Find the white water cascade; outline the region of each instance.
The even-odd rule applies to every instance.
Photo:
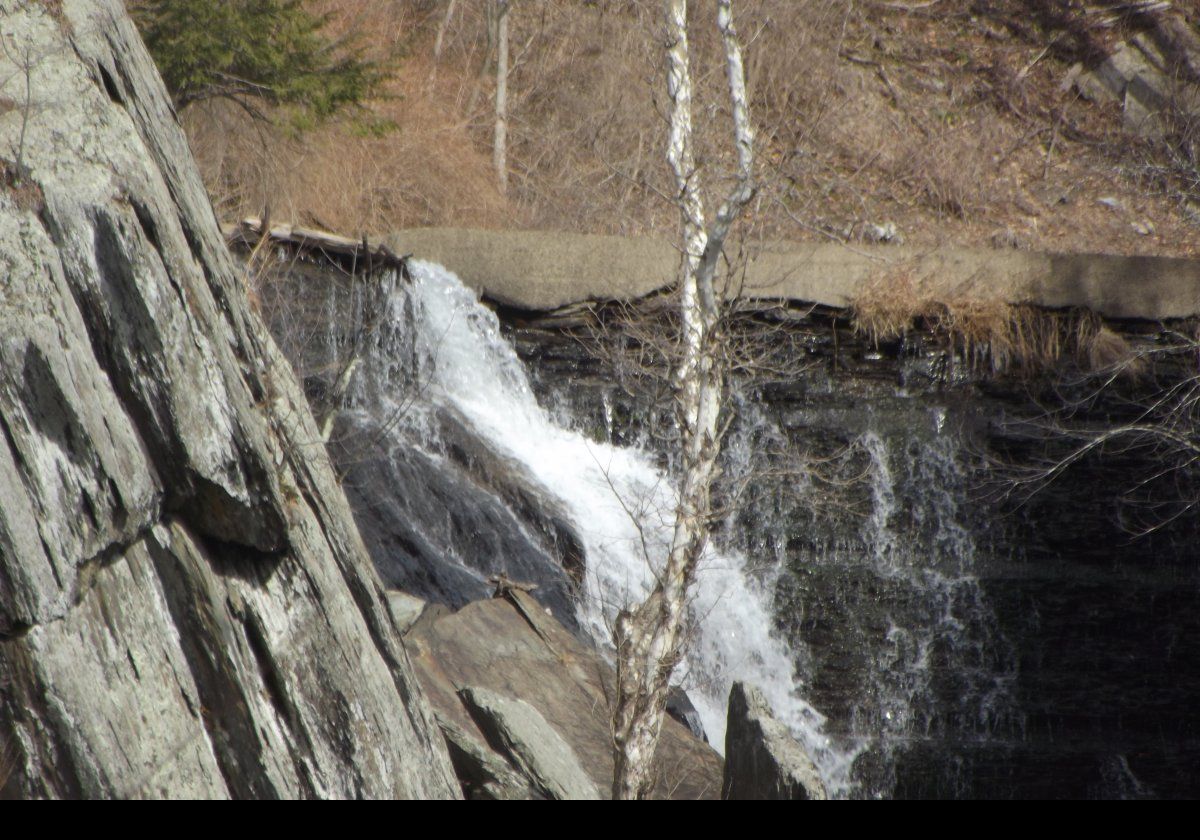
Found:
[[[499,455],[566,514],[586,551],[586,581],[579,613],[580,623],[602,647],[609,645],[610,624],[619,608],[642,599],[652,578],[652,565],[667,552],[674,506],[670,481],[647,452],[596,442],[556,422],[536,401],[523,365],[501,334],[498,320],[452,273],[435,264],[411,261],[412,283],[401,285],[388,300],[390,329],[381,330],[360,387],[373,409],[395,419],[387,428],[435,456],[439,450],[434,411],[451,410]],[[733,680],[743,680],[761,687],[776,712],[806,746],[834,795],[847,795],[851,791],[850,766],[855,755],[823,733],[824,717],[804,700],[789,650],[774,634],[769,598],[773,580],[749,573],[745,556],[711,549],[698,576],[693,642],[676,675],[696,706],[712,744],[720,750],[724,742],[726,700]]]

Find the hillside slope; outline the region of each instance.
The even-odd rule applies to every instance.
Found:
[[[861,243],[893,228],[908,245],[1010,247],[1045,251],[1190,256],[1200,253],[1200,200],[1196,153],[1199,119],[1174,123],[1170,136],[1147,139],[1125,131],[1121,105],[1082,96],[1079,73],[1095,68],[1124,41],[1168,24],[1196,30],[1196,12],[1184,3],[1103,0],[939,0],[908,3],[840,0],[745,0],[737,5],[762,148],[763,186],[752,214],[752,237]],[[228,103],[187,109],[184,121],[219,211],[226,220],[260,214],[268,204],[274,217],[350,233],[421,226],[514,227],[622,234],[671,233],[675,210],[660,197],[667,185],[660,106],[659,3],[636,0],[531,0],[514,4],[511,20],[514,61],[510,83],[509,188],[502,196],[491,167],[493,81],[485,2],[322,0],[310,5],[332,14],[331,33],[356,35],[356,50],[399,57],[389,97],[371,107],[397,127],[383,136],[368,135],[352,115],[300,137],[256,122]],[[700,27],[696,46],[704,156],[719,161],[727,125],[714,32]]]

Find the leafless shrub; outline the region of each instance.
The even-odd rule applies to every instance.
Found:
[[[957,132],[949,132],[932,140],[925,139],[907,150],[908,171],[904,175],[919,192],[920,198],[938,213],[965,218],[985,206],[987,185],[985,158],[980,155],[978,149],[969,147],[970,139]]]
[[[664,294],[637,301],[612,301],[592,307],[583,327],[571,331],[574,338],[626,395],[642,406],[649,423],[648,434],[657,442],[670,443],[676,434],[669,418],[675,384],[671,377],[671,361],[677,357],[681,332],[677,308],[671,305],[669,295]],[[759,301],[736,296],[731,299],[717,327],[714,342],[719,346],[720,362],[730,374],[733,387],[750,393],[770,383],[795,381],[811,368],[806,342],[808,334],[794,327],[809,311],[784,302]]]
[[[1018,458],[993,457],[992,465],[1005,494],[1023,503],[1063,475],[1089,462],[1119,458],[1131,468],[1122,487],[1117,488],[1127,516],[1122,523],[1133,534],[1143,534],[1162,528],[1184,515],[1192,515],[1200,504],[1200,343],[1194,333],[1166,332],[1151,343],[1122,353],[1121,358],[1108,366],[1055,381],[1050,392],[1039,401],[1044,407],[1040,414],[1008,423],[1004,431],[1010,439],[1021,441],[1023,450],[1035,454]],[[1102,336],[1101,342],[1108,345],[1112,339]],[[1094,334],[1104,336],[1103,327]]]
[[[678,311],[667,295],[658,295],[636,302],[610,302],[592,307],[585,324],[571,333],[588,356],[598,361],[603,379],[614,382],[637,408],[634,435],[653,441],[655,450],[670,452],[679,435],[673,410],[674,387],[670,364],[680,339]],[[833,445],[823,452],[810,451],[783,432],[738,409],[731,413],[729,436],[751,436],[754,442],[743,449],[745,463],[727,464],[714,489],[713,521],[730,521],[743,511],[758,504],[793,504],[821,514],[844,509],[848,495],[842,491],[864,480],[867,474],[851,447]],[[813,368],[808,344],[813,328],[811,308],[732,295],[717,329],[722,364],[730,372],[728,403],[743,408],[756,401],[762,389],[776,385],[791,386]]]
[[[1168,69],[1170,79],[1161,109],[1154,116],[1155,124],[1160,130],[1158,135],[1142,146],[1142,169],[1157,186],[1185,202],[1200,204],[1200,67],[1194,68],[1180,55]]]
[[[278,218],[349,233],[380,232],[410,226],[458,224],[492,226],[511,219],[512,213],[496,190],[489,160],[457,122],[432,99],[417,97],[380,103],[376,113],[394,121],[396,127],[380,136],[343,123],[327,124],[298,137],[284,127],[263,124],[225,103],[192,107],[183,116],[202,173],[220,216],[239,219],[270,203]],[[419,66],[406,65],[403,78],[422,75]]]
[[[653,40],[644,35],[659,28],[656,4],[619,0],[580,4],[558,0],[530,0],[514,6],[510,19],[512,50],[509,97],[509,197],[500,196],[490,165],[493,51],[485,3],[457,3],[449,16],[446,4],[412,1],[369,4],[363,0],[326,0],[317,7],[334,15],[329,32],[370,30],[375,47],[405,54],[386,99],[373,105],[376,117],[396,127],[381,137],[342,123],[325,126],[300,137],[223,106],[190,108],[182,116],[220,216],[234,219],[256,211],[269,199],[278,217],[345,232],[380,231],[419,225],[522,226],[628,234],[670,230],[675,214],[661,154],[666,126],[650,80],[659,73],[660,60]],[[787,183],[807,177],[810,167],[804,148],[824,144],[823,117],[836,109],[837,53],[852,4],[849,0],[750,0],[742,11],[748,43],[748,80],[757,113],[762,113],[764,162],[776,175],[764,179],[765,189],[752,223],[774,235],[788,228],[770,208]],[[697,123],[697,147],[701,160],[720,159],[729,116],[721,98]],[[714,32],[700,32],[693,48],[703,63],[722,50]],[[696,79],[698,96],[709,96],[723,84],[719,73]],[[727,185],[714,180],[707,188],[719,195]]]
[[[901,192],[942,216],[966,219],[986,214],[990,209],[1009,200],[1010,190],[1002,178],[998,177],[998,169],[1024,140],[1014,137],[1001,121],[991,114],[973,115],[970,109],[950,109],[933,115],[939,120],[931,125],[919,124],[918,128],[893,141],[881,157],[881,163],[888,168]]]

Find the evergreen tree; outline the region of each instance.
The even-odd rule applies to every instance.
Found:
[[[360,104],[376,91],[386,74],[386,68],[377,62],[357,58],[321,33],[327,20],[308,11],[299,0],[137,0],[128,5],[178,109],[207,99],[229,98],[260,117],[260,104],[295,106],[294,118],[300,122],[325,118],[342,107]]]

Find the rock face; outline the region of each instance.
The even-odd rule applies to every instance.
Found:
[[[491,744],[499,748],[535,787],[537,791],[548,798],[562,800],[597,800],[601,798],[573,750],[536,709],[520,699],[506,697],[484,688],[468,687],[459,692],[465,705]]]
[[[757,800],[823,800],[829,798],[814,764],[802,747],[793,739],[785,726],[774,718],[768,703],[757,688],[737,681],[732,687],[729,700],[725,766],[722,794],[724,799]]]
[[[405,413],[422,416],[421,385],[404,366],[365,365],[355,374],[349,400],[355,409],[337,414],[328,448],[355,517],[357,527],[386,586],[453,609],[492,595],[497,576],[531,586],[535,597],[569,628],[576,629],[576,595],[583,571],[582,543],[561,507],[452,409],[437,408],[419,434],[396,434],[412,421]],[[327,252],[290,248],[278,250],[278,274],[258,288],[268,326],[301,379],[318,417],[329,408],[328,395],[336,390],[336,380],[356,351],[378,358],[414,358],[413,341],[419,327],[409,306],[398,316],[387,300],[398,273],[371,260],[333,264]]]
[[[1119,46],[1104,60],[1087,71],[1080,65],[1073,69],[1072,76],[1076,89],[1087,98],[1099,102],[1115,102],[1121,106],[1126,131],[1156,138],[1170,130],[1171,112],[1198,118],[1196,100],[1200,83],[1200,31],[1190,25],[1178,12],[1157,15],[1149,28]]]
[[[0,185],[0,700],[0,785],[5,796],[456,796],[453,771],[295,379],[245,301],[244,292],[158,75],[118,0],[66,0],[54,4],[3,1],[0,6],[10,47],[0,54],[2,181]]]
[[[1133,538],[1123,494],[1163,463],[1139,451],[1099,454],[1034,495],[1000,499],[998,463],[1044,464],[1056,451],[1022,433],[1021,417],[1042,417],[1053,399],[1079,398],[1061,383],[1088,381],[1070,359],[1058,373],[1031,381],[1023,376],[980,378],[941,342],[918,333],[883,348],[816,314],[794,327],[812,364],[801,376],[762,389],[762,405],[730,428],[732,442],[782,435],[794,451],[835,455],[842,446],[869,444],[842,475],[868,475],[871,480],[795,495],[786,480],[766,482],[760,501],[748,500],[738,524],[748,536],[742,550],[757,552],[768,534],[787,550],[775,601],[780,627],[796,650],[811,651],[796,664],[809,702],[828,717],[827,732],[845,733],[868,744],[853,761],[859,796],[930,798],[1194,798],[1200,789],[1200,731],[1191,712],[1200,696],[1200,672],[1184,663],[1200,662],[1200,562],[1193,514]],[[542,398],[599,430],[612,415],[611,439],[635,442],[656,418],[646,406],[625,396],[614,368],[590,360],[568,335],[522,325],[509,330]],[[1118,386],[1078,419],[1098,428],[1124,416],[1137,401],[1189,381],[1196,371],[1194,354],[1175,363],[1160,355],[1152,377]],[[1154,323],[1109,323],[1137,353],[1168,345],[1172,337]],[[1200,498],[1195,473],[1189,482],[1175,476],[1156,486],[1152,499]],[[917,697],[907,677],[928,665],[928,682]],[[946,569],[956,570],[953,598],[942,601]],[[943,623],[943,605],[953,605],[953,622]],[[958,578],[965,557],[971,576]],[[897,647],[896,626],[907,634]]]
[[[519,774],[499,755],[448,718],[438,713],[437,718],[465,795],[469,799],[500,800],[524,800],[538,798],[523,777]]]
[[[455,609],[475,600],[490,597],[495,587],[491,579],[498,576],[536,586],[535,597],[567,627],[574,629],[576,581],[565,571],[573,557],[577,571],[583,561],[577,538],[548,501],[520,483],[520,474],[488,450],[471,429],[446,411],[437,417],[448,457],[435,459],[418,448],[389,438],[383,428],[387,423],[370,416],[346,414],[339,418],[330,450],[365,543],[386,585]]]
[[[599,653],[573,636],[525,591],[510,588],[504,597],[475,602],[454,613],[418,623],[407,637],[419,677],[450,740],[491,745],[494,756],[511,755],[515,751],[489,735],[478,711],[484,704],[475,702],[476,710],[468,712],[471,696],[478,700],[484,693],[522,701],[567,745],[590,780],[592,790],[606,797],[611,789],[613,768],[609,699],[613,686],[613,671]],[[675,720],[665,720],[656,758],[657,797],[679,799],[716,798],[720,790],[720,756]],[[475,789],[471,767],[464,776],[458,751],[452,748],[462,781],[469,791]],[[543,796],[560,796],[548,784],[533,784]],[[533,775],[528,765],[518,768],[531,782]],[[582,783],[560,784],[558,788],[577,789]]]

